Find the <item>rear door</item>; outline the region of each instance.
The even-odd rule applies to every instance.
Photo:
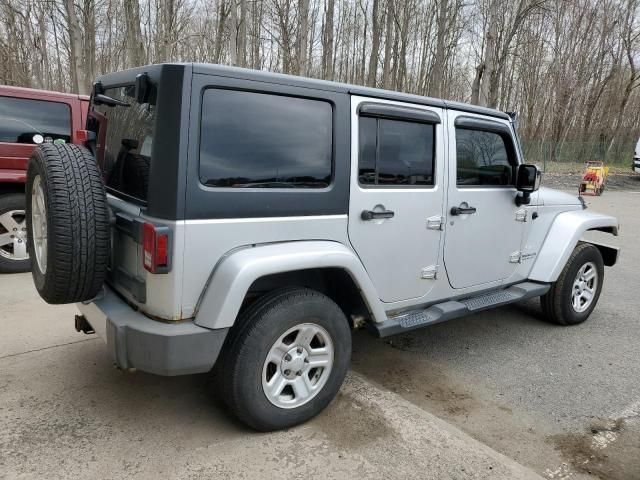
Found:
[[[514,273],[520,260],[520,249],[527,212],[516,204],[515,174],[518,163],[517,153],[509,120],[490,119],[478,115],[448,111],[450,165],[447,210],[448,221],[444,249],[444,261],[451,286],[458,289],[505,280]]]
[[[443,161],[445,148],[442,109],[353,96],[351,101],[352,129],[352,155],[349,218],[349,238],[372,280],[383,302],[395,302],[424,296],[432,289],[438,268],[443,209],[444,178]]]
[[[148,103],[140,104],[135,101],[133,84],[111,88],[107,88],[104,93],[109,97],[121,101],[123,105],[95,104],[90,116],[90,123],[97,132],[96,156],[103,173],[109,198],[109,203],[116,221],[112,233],[112,249],[110,259],[110,283],[137,302],[145,303],[147,295],[145,281],[146,274],[142,263],[141,228],[141,210],[146,207],[149,174],[154,133],[156,105]]]

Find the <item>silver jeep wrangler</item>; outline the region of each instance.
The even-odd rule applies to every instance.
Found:
[[[78,303],[77,330],[97,333],[104,339],[116,365],[168,376],[212,371],[222,398],[240,420],[260,431],[293,426],[318,414],[337,393],[350,364],[351,329],[363,325],[380,338],[532,297],[539,297],[548,320],[567,326],[584,322],[592,312],[602,289],[604,267],[616,264],[618,249],[582,240],[586,231],[619,232],[617,219],[587,210],[579,197],[539,187],[540,175],[536,166],[524,164],[513,120],[503,112],[459,103],[349,85],[207,64],[162,64],[100,76],[94,86],[86,132],[87,146],[42,144],[30,158],[27,189],[28,249],[34,261],[33,278],[40,295],[49,303]]]

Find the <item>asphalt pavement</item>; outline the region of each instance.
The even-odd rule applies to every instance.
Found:
[[[481,478],[583,478],[640,479],[640,301],[638,297],[640,253],[635,246],[640,235],[640,192],[609,192],[590,201],[590,208],[618,215],[622,224],[621,237],[603,238],[624,248],[620,265],[605,271],[605,283],[599,305],[585,325],[561,328],[541,320],[537,302],[489,311],[387,339],[376,339],[361,330],[354,335],[353,369],[338,397],[324,413],[305,425],[281,432],[260,435],[241,426],[213,398],[207,375],[167,378],[140,373],[126,374],[113,368],[101,339],[76,333],[73,328],[74,306],[48,306],[38,298],[28,274],[0,275],[0,478],[419,478],[450,479]]]

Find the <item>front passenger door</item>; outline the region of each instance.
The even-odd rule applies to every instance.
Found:
[[[447,214],[448,218],[444,251],[444,261],[451,286],[459,289],[506,280],[515,272],[520,259],[520,247],[524,230],[525,210],[515,205],[515,199],[518,193],[515,187],[518,158],[510,122],[506,119],[492,118],[449,110],[449,166]]]

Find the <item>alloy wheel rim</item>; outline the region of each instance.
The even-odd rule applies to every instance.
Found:
[[[271,403],[280,408],[289,409],[301,406],[313,399],[322,389],[330,376],[334,359],[334,347],[330,336],[324,328],[314,323],[303,323],[289,329],[273,344],[266,357],[262,371],[262,385],[264,394]]]
[[[573,284],[572,293],[572,307],[577,313],[581,313],[587,310],[593,303],[598,285],[598,274],[596,265],[592,262],[587,262],[579,269]]]
[[[29,258],[27,251],[27,238],[25,210],[10,210],[0,214],[0,256],[11,260],[18,261],[25,260]]]
[[[38,174],[34,179],[31,198],[31,206],[32,213],[31,217],[33,248],[38,266],[41,272],[45,275],[47,267],[47,249],[48,245],[47,238],[47,224],[46,209],[44,199],[44,192],[41,178]]]

